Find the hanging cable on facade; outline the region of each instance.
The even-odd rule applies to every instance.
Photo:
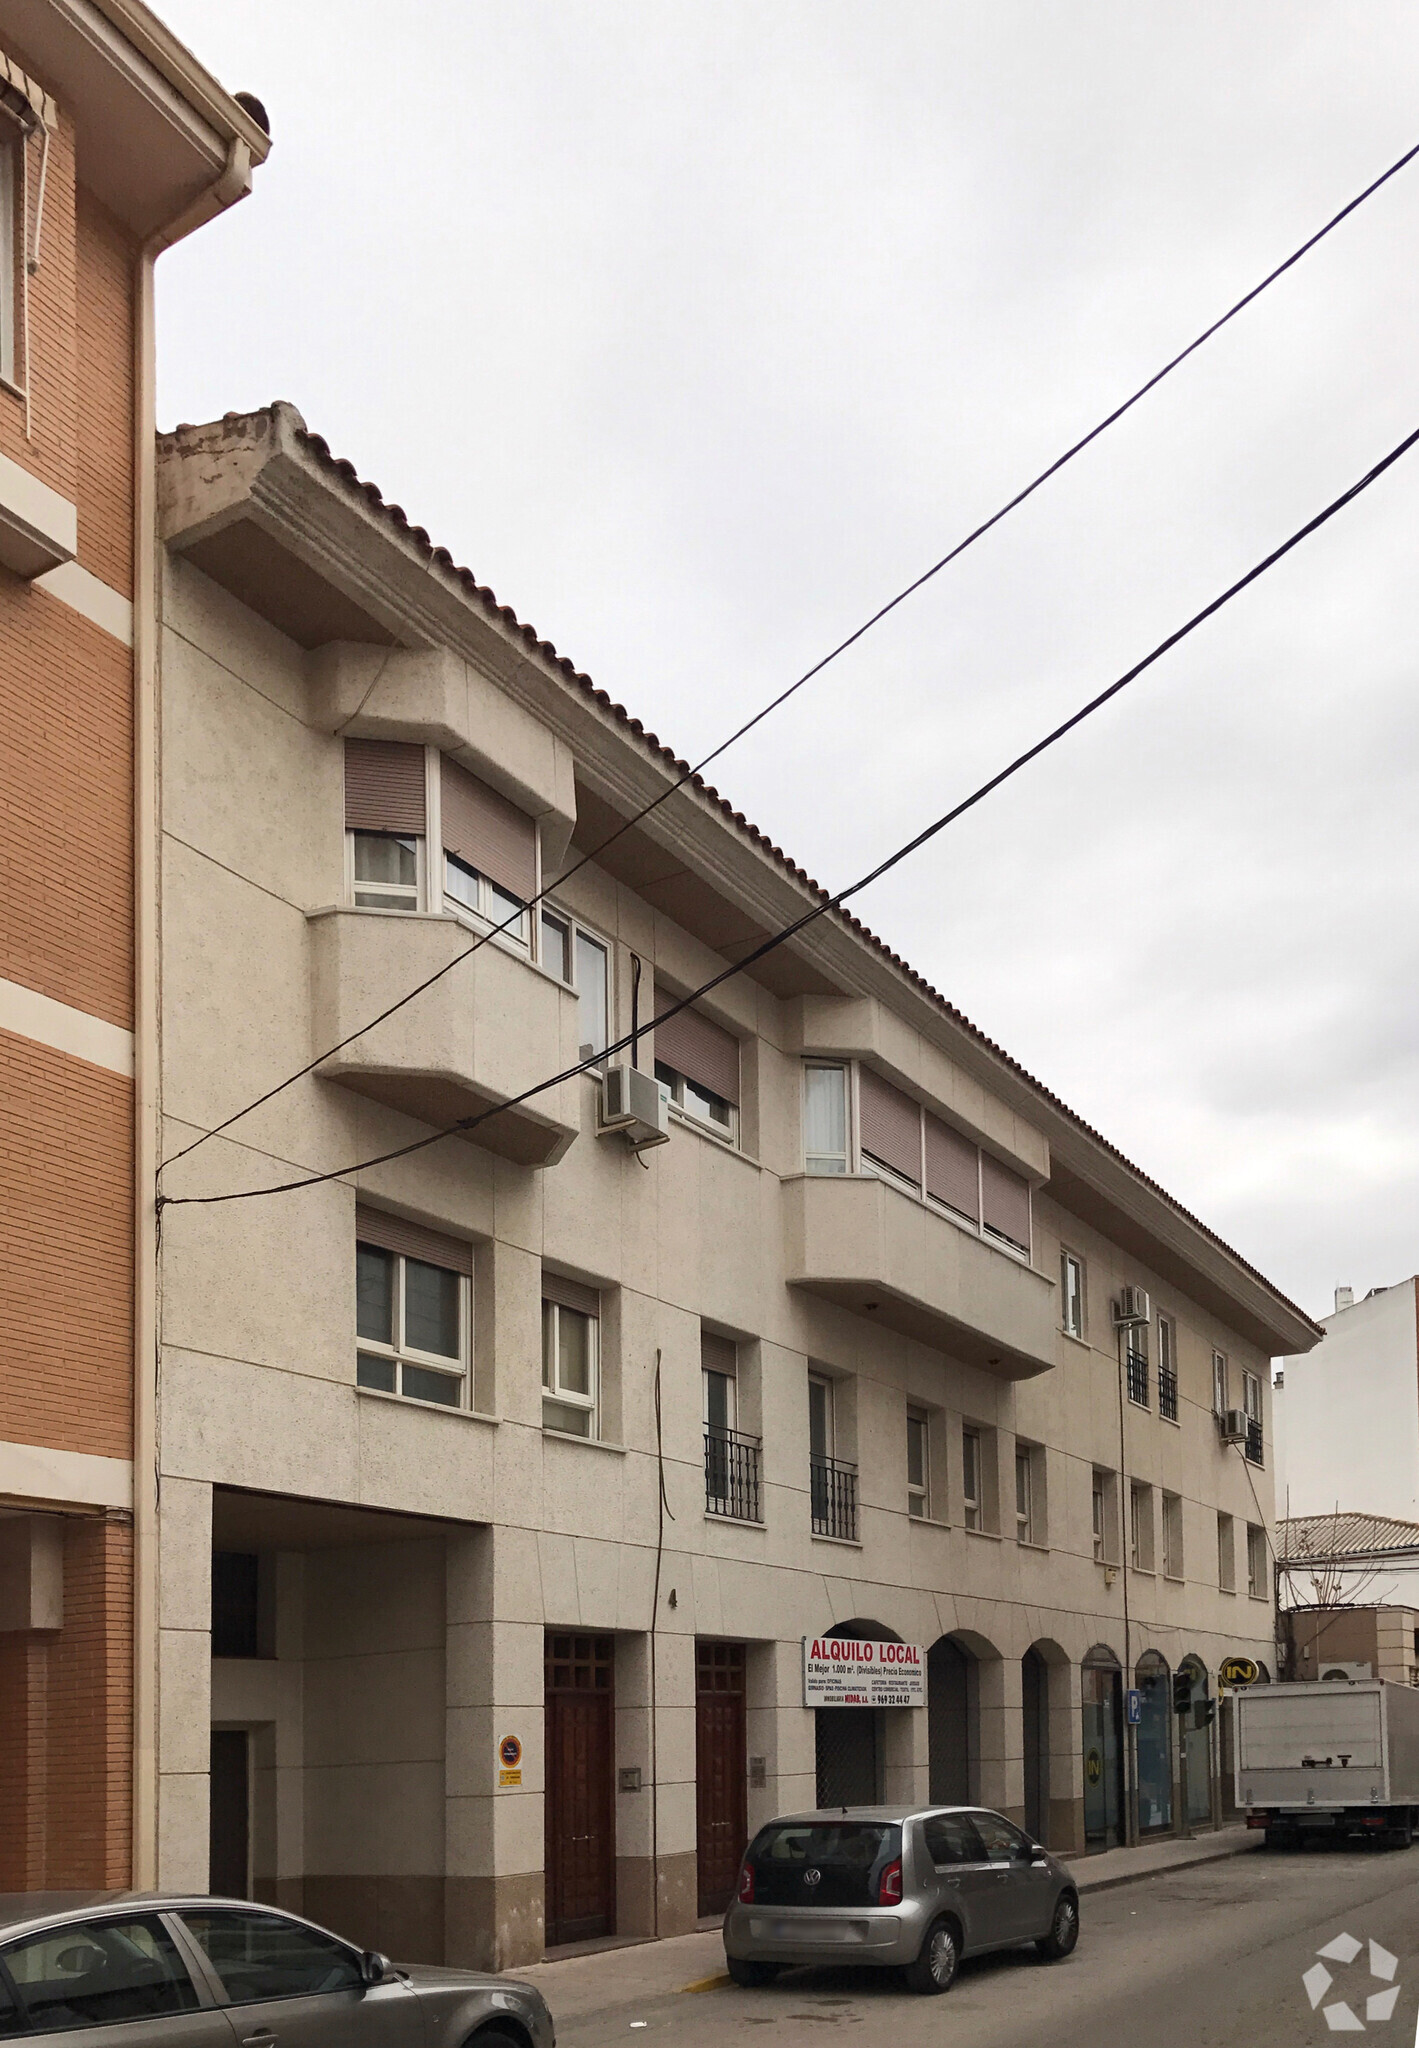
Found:
[[[159,1173],[258,1109],[404,1007],[470,957],[592,862],[685,786],[697,782],[706,769],[975,544],[1111,428],[1413,160],[1419,153],[1416,143],[1132,393],[921,574],[906,585],[833,648],[751,716],[693,766],[684,766],[673,781],[520,908],[375,1016],[161,1162]]]
[[[336,1168],[269,1186],[210,1195],[158,1196],[159,1206],[208,1205],[287,1193],[331,1182],[410,1155],[450,1136],[472,1131],[487,1121],[587,1071],[599,1070],[610,1057],[635,1045],[643,1032],[679,1013],[758,962],[827,913],[833,912],[899,865],[1108,704],[1140,676],[1374,484],[1419,441],[1416,428],[1348,488],[1131,667],[957,803],[856,880],[832,896],[823,892],[809,910],[659,1013],[653,1023],[636,1029],[577,1063],[535,1083],[501,1103],[380,1154]]]

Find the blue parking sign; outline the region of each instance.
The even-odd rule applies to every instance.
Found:
[[[1128,1725],[1136,1727],[1141,1722],[1142,1692],[1136,1688],[1130,1688],[1125,1693],[1125,1717]]]

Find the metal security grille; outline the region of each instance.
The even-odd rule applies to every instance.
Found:
[[[1135,1403],[1145,1407],[1149,1405],[1149,1370],[1147,1357],[1131,1349],[1126,1354],[1127,1389],[1129,1399]]]
[[[1245,1456],[1249,1462],[1259,1465],[1264,1463],[1264,1445],[1262,1425],[1254,1420],[1248,1420],[1245,1448]]]
[[[810,1457],[810,1481],[812,1528],[814,1533],[852,1541],[857,1540],[857,1467],[831,1457],[815,1454]]]
[[[706,1426],[704,1433],[706,1513],[755,1522],[762,1520],[760,1500],[760,1440],[725,1428]]]
[[[1176,1373],[1160,1365],[1158,1376],[1158,1393],[1159,1415],[1165,1419],[1178,1421],[1178,1382]]]
[[[820,1808],[875,1804],[882,1798],[880,1759],[880,1714],[878,1709],[829,1707],[816,1709],[815,1749],[817,1802]]]

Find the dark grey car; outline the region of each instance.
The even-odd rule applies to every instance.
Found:
[[[1050,1961],[1071,1954],[1079,1935],[1079,1893],[1066,1867],[1005,1817],[984,1808],[881,1806],[822,1810],[778,1818],[758,1831],[741,1865],[738,1897],[725,1915],[724,1940],[729,1974],[740,1985],[764,1984],[785,1967],[832,1963],[901,1968],[913,1990],[928,1993],[948,1990],[962,1956],[1031,1943]]]
[[[0,2041],[57,2036],[74,2048],[306,2048],[554,2048],[554,2028],[547,2007],[535,1988],[497,1977],[433,1965],[398,1968],[380,1954],[360,1950],[323,1929],[274,1908],[215,1898],[108,1894],[87,1897],[29,1895],[0,1898]]]

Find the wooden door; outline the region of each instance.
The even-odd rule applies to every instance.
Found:
[[[745,1646],[738,1643],[696,1642],[696,1749],[698,1909],[701,1917],[723,1912],[736,1893],[739,1866],[747,1841],[745,1682]]]
[[[546,1775],[545,1828],[546,1940],[548,1946],[588,1939],[615,1931],[615,1854],[613,1784],[614,1727],[614,1639],[609,1635],[557,1633],[547,1635],[545,1651]]]
[[[212,1895],[240,1899],[250,1896],[250,1737],[246,1730],[213,1729],[210,1738],[209,1875],[209,1888]]]

